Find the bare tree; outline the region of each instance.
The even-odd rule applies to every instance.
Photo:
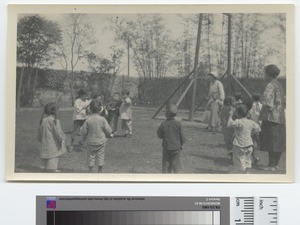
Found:
[[[86,14],[69,14],[65,19],[64,24],[62,29],[63,33],[63,39],[58,48],[56,54],[62,67],[65,71],[68,78],[69,85],[71,94],[71,100],[73,105],[74,99],[74,90],[76,87],[74,71],[80,61],[86,57],[87,52],[88,48],[96,42],[94,38],[94,29],[92,25],[88,22]]]
[[[171,43],[170,39],[169,34],[164,24],[163,18],[158,14],[149,16],[145,15],[138,15],[136,20],[127,20],[123,19],[115,18],[110,19],[110,29],[114,32],[116,37],[116,41],[121,41],[127,45],[129,39],[130,41],[130,46],[133,51],[133,61],[136,68],[140,75],[146,79],[150,79],[165,76],[167,69],[168,63],[170,63],[170,53]]]
[[[92,73],[90,81],[96,83],[97,83],[98,88],[102,90],[103,93],[105,98],[108,99],[111,94],[115,81],[116,78],[119,72],[122,70],[120,66],[121,66],[121,59],[124,53],[123,49],[117,48],[116,46],[112,46],[109,48],[113,51],[112,52],[109,58],[104,57],[91,52],[87,55],[87,60],[89,64],[89,67]]]

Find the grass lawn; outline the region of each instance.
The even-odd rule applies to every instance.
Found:
[[[139,108],[137,106],[133,111],[133,134],[132,138],[117,137],[108,139],[105,152],[105,164],[103,172],[108,173],[161,173],[161,159],[162,155],[161,140],[157,138],[156,131],[159,125],[164,120],[162,115],[156,119],[149,119],[154,113],[154,109]],[[232,169],[229,157],[225,148],[222,133],[210,133],[204,131],[205,125],[198,122],[190,122],[182,119],[182,125],[187,138],[187,142],[183,147],[181,154],[182,173],[215,173],[213,174],[229,173]],[[39,156],[38,144],[36,140],[36,134],[39,124],[40,117],[42,113],[42,109],[20,109],[16,115],[16,137],[15,160],[15,172],[41,172],[40,168],[41,164]],[[83,173],[88,172],[86,151],[75,151],[66,154],[60,158],[59,169],[65,173]],[[61,109],[59,112],[59,118],[68,140],[70,138],[72,127],[72,109]],[[256,155],[260,157],[259,165],[251,170],[251,173],[272,173],[261,170],[261,166],[267,164],[267,152],[256,151]],[[275,173],[285,173],[285,155],[283,155],[280,164],[280,169]],[[180,111],[179,117],[188,117],[187,112]]]

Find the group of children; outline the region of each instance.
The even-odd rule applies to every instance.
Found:
[[[87,149],[89,171],[92,172],[95,165],[97,165],[98,172],[102,172],[104,161],[106,137],[114,137],[117,131],[118,120],[121,118],[122,128],[125,132],[124,137],[131,137],[132,133],[132,104],[128,91],[123,91],[121,99],[119,93],[114,93],[111,100],[105,106],[100,96],[94,93],[89,101],[87,97],[87,92],[83,90],[79,90],[77,98],[74,103],[73,124],[73,130],[70,144],[68,151],[72,151],[76,134],[80,134],[83,138],[81,145]],[[256,163],[258,159],[254,155],[254,150],[253,146],[259,147],[259,140],[258,133],[261,131],[260,126],[259,116],[262,105],[259,101],[259,95],[254,95],[251,104],[242,102],[241,98],[241,94],[237,94],[233,97],[225,98],[224,104],[220,109],[220,118],[224,139],[235,169],[239,172],[243,172],[252,167],[252,162]],[[57,118],[57,113],[58,107],[53,103],[48,103],[45,107],[41,119],[37,138],[41,145],[41,155],[46,171],[57,172],[58,158],[67,151],[66,143],[66,138]],[[178,110],[176,105],[171,104],[166,107],[166,120],[161,123],[157,131],[158,138],[162,139],[162,173],[178,173],[180,169],[180,153],[183,145],[186,141],[180,122],[174,119]]]
[[[78,94],[73,106],[74,110],[73,117],[73,129],[70,144],[67,148],[66,143],[66,137],[57,118],[58,105],[51,103],[45,104],[38,131],[37,139],[40,144],[41,158],[44,164],[42,168],[49,172],[60,172],[58,169],[58,160],[60,156],[67,152],[72,152],[76,135],[82,135],[81,147],[87,149],[89,171],[92,172],[95,165],[97,165],[98,172],[102,172],[104,161],[106,138],[108,137],[113,138],[117,131],[118,120],[121,119],[122,129],[125,132],[124,137],[132,137],[132,103],[127,90],[122,92],[122,99],[119,93],[114,93],[111,99],[106,106],[103,103],[103,99],[97,94],[93,94],[91,99],[88,99],[88,95],[87,92],[81,89]]]
[[[225,98],[224,105],[220,107],[220,118],[222,127],[222,131],[227,148],[231,157],[234,168],[234,172],[247,172],[248,169],[251,168],[253,163],[256,163],[260,159],[254,155],[254,149],[259,147],[259,136],[261,121],[259,121],[259,116],[262,106],[259,95],[255,94],[252,97],[252,101],[246,102],[242,102],[242,98],[241,93],[237,93],[234,97]],[[178,173],[180,168],[180,150],[182,150],[182,146],[185,142],[185,137],[180,122],[175,120],[177,109],[176,105],[169,105],[166,109],[166,119],[159,127],[157,131],[157,136],[162,139],[163,156],[162,159],[162,173]],[[212,101],[216,101],[218,97],[214,95]]]

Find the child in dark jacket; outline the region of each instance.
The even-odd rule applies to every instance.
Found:
[[[178,110],[176,105],[171,104],[167,107],[166,112],[166,121],[162,122],[157,131],[158,138],[162,139],[163,154],[162,159],[162,173],[178,173],[180,169],[180,152],[182,149],[182,145],[186,142],[182,127],[180,122],[175,120],[174,118],[176,115]]]

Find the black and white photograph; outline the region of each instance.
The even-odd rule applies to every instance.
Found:
[[[7,138],[7,180],[113,181],[175,181],[198,182],[204,181],[247,182],[293,182],[294,126],[294,17],[292,5],[257,5],[133,6],[40,6],[10,5],[8,13],[8,37]]]

